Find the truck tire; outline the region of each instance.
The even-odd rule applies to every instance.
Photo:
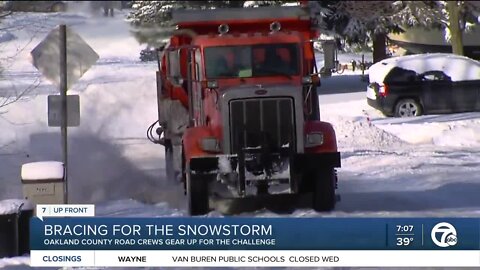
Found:
[[[199,215],[203,215],[207,214],[210,210],[209,205],[209,199],[208,180],[205,175],[198,175],[191,172],[187,171],[186,175],[186,179],[188,204],[187,206],[189,215],[194,216]]]
[[[167,182],[174,182],[175,180],[175,173],[173,155],[173,148],[170,140],[165,140],[165,146],[164,144],[165,150],[165,166]]]
[[[313,199],[313,204],[312,208],[316,211],[322,212],[334,210],[336,201],[335,189],[336,191],[336,176],[334,168],[325,168],[318,170],[315,174],[314,182]]]
[[[181,180],[183,188],[184,194],[186,197],[187,193],[186,175],[186,163],[184,149],[183,145],[182,144],[181,162],[182,160],[181,167]]]

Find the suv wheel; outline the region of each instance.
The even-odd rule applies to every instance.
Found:
[[[416,100],[412,99],[403,99],[399,101],[398,101],[395,108],[395,116],[398,117],[408,117],[419,116],[422,114],[422,110],[421,106]]]

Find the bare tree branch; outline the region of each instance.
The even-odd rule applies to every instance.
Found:
[[[27,94],[38,87],[40,83],[40,78],[37,78],[33,83],[19,93],[9,97],[3,99],[5,100],[1,103],[0,104],[0,108],[6,107],[7,106],[18,101],[24,97]],[[0,112],[0,113],[4,113],[5,112]]]
[[[11,12],[6,14],[2,14],[1,18],[5,18],[0,23],[4,27],[0,27],[0,30],[17,33],[21,31],[25,31],[30,34],[30,35],[27,41],[21,45],[14,42],[10,43],[3,43],[2,45],[8,44],[10,46],[16,43],[17,48],[13,47],[8,49],[10,55],[6,55],[3,52],[0,58],[0,74],[9,70],[12,70],[12,67],[22,53],[28,48],[29,48],[33,40],[39,35],[51,30],[55,26],[51,23],[47,23],[48,18],[44,17],[34,18],[18,19],[11,16],[12,20],[6,20],[6,18],[13,13]],[[6,114],[9,110],[5,110],[7,106],[12,104],[20,100],[23,100],[35,90],[40,85],[41,79],[38,75],[28,86],[23,86],[22,89],[16,89],[15,85],[15,81],[11,81],[11,87],[0,92],[0,108],[3,109],[0,114]],[[1,50],[5,51],[5,47],[0,49]]]

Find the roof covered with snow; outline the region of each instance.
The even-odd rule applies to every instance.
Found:
[[[369,69],[370,82],[383,82],[383,80],[392,68],[397,67],[414,71],[419,74],[429,71],[438,70],[442,71],[450,77],[452,81],[475,80],[480,80],[480,62],[467,57],[445,53],[431,53],[427,54],[421,54],[395,57],[383,60],[373,65]]]

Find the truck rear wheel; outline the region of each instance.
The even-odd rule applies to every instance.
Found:
[[[335,208],[336,200],[335,189],[336,191],[336,176],[334,168],[327,168],[316,171],[314,181],[313,204],[312,208],[316,211],[324,212],[325,211],[330,211]]]
[[[209,185],[207,176],[203,175],[200,175],[187,171],[186,176],[186,180],[188,203],[188,211],[191,216],[201,215],[205,215],[210,211],[209,204],[209,194],[208,185]]]

